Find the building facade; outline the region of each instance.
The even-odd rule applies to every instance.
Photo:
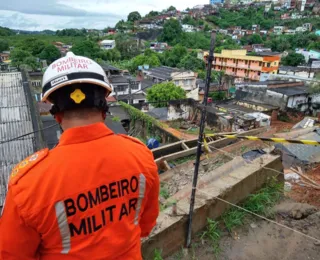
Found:
[[[114,49],[116,47],[116,43],[115,40],[103,40],[103,42],[102,40],[100,44],[101,48],[102,49],[107,50]]]
[[[249,79],[251,80],[260,81],[260,77],[262,73],[277,74],[279,66],[280,59],[280,55],[276,55],[272,53],[259,53],[259,56],[248,56],[246,50],[222,50],[222,53],[214,53],[213,69],[217,71],[225,71],[225,74],[239,78]],[[204,53],[205,61],[208,55],[208,53]]]

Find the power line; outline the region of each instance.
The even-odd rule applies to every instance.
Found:
[[[57,126],[59,124],[55,124],[50,126],[49,126],[45,128],[37,130],[38,131],[35,131],[19,136],[8,140],[2,141],[0,143],[1,144],[7,143],[21,138],[27,136],[41,131],[46,130],[53,127]]]

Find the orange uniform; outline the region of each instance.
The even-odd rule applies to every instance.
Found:
[[[8,192],[4,209],[0,222],[0,260],[29,260],[33,259],[50,260],[56,259],[63,260],[83,259],[87,260],[102,259],[114,259],[129,260],[142,259],[141,252],[140,237],[147,236],[155,225],[159,210],[158,202],[159,188],[159,179],[156,165],[151,152],[140,142],[133,138],[121,135],[116,135],[102,123],[68,129],[62,135],[58,146],[52,150],[45,149],[29,157],[14,168],[10,178]]]

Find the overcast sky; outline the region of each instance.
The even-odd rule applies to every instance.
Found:
[[[121,19],[126,19],[127,15],[132,11],[139,11],[142,16],[152,10],[160,11],[167,8],[173,4],[179,11],[200,4],[208,3],[210,0],[174,0],[85,0],[0,0],[0,26],[8,27],[13,29],[34,30],[40,30],[49,29],[54,30],[66,28],[91,28],[102,29],[108,26],[114,26],[117,21]]]

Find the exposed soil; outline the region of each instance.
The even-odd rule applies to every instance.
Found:
[[[295,260],[319,260],[320,248],[320,212],[308,205],[283,201],[275,209],[275,221],[285,225],[319,240],[315,241],[292,231],[266,221],[255,218],[247,218],[244,225],[234,230],[230,233],[224,230],[220,244],[220,252],[217,256],[213,252],[212,246],[207,242],[203,242],[199,237],[195,238],[191,249],[179,252],[165,260],[183,259],[204,260],[211,260],[215,259],[224,260]],[[296,212],[299,212],[298,220],[294,218]]]
[[[292,185],[292,187],[291,191],[286,194],[289,197],[298,202],[305,203],[316,206],[316,207],[320,208],[320,190],[304,186],[302,184],[290,182]],[[320,186],[320,165],[317,166],[306,173],[305,174],[306,176],[311,179],[318,183]]]

